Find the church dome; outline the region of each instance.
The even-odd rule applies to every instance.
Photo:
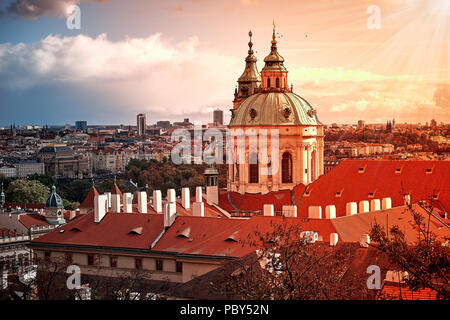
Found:
[[[53,186],[51,195],[47,198],[45,207],[48,208],[63,208],[63,203],[62,199],[56,192],[56,188],[57,187]]]
[[[252,95],[243,101],[233,112],[232,118],[230,122],[230,126],[243,126],[266,125],[322,125],[318,119],[315,111],[307,101],[298,95],[291,92],[267,92],[263,93],[257,93]]]

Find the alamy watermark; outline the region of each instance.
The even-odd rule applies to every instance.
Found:
[[[377,30],[381,28],[381,10],[379,6],[375,5],[369,5],[367,8],[366,13],[370,15],[366,21],[366,25],[369,30]]]
[[[79,6],[75,5],[71,5],[66,8],[67,17],[66,22],[66,24],[67,28],[71,30],[76,29],[81,29],[81,10]]]

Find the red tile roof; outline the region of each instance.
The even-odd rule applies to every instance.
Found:
[[[433,290],[428,288],[420,289],[416,291],[411,290],[409,287],[404,284],[401,284],[393,282],[384,282],[379,298],[385,300],[437,300],[437,292]]]
[[[80,205],[79,208],[93,209],[94,207],[94,200],[95,196],[98,196],[99,194],[95,187],[93,186],[88,193],[83,201]]]
[[[20,214],[19,217],[19,221],[28,229],[29,229],[34,226],[48,226],[49,224],[44,216],[40,214]]]
[[[447,212],[450,208],[450,166],[450,161],[408,161],[374,160],[345,160],[330,171],[320,177],[306,188],[309,194],[302,195],[306,186],[302,185],[296,186],[293,191],[296,205],[302,198],[298,211],[298,217],[308,217],[308,206],[322,206],[322,212],[325,212],[325,206],[332,204],[336,205],[336,213],[337,217],[344,216],[347,202],[358,202],[363,200],[380,199],[387,197],[391,198],[393,207],[403,205],[403,199],[402,190],[411,196],[411,202],[428,199],[434,195]],[[282,205],[291,204],[291,198],[290,191],[284,190],[263,195],[259,194],[247,194],[241,195],[235,192],[221,192],[219,196],[219,205],[226,210],[231,211],[235,210],[232,203],[239,209],[245,211],[253,211],[262,210],[264,204],[274,204],[275,211],[282,211]],[[335,195],[339,190],[340,196]],[[359,168],[364,168],[361,173]],[[229,195],[232,204],[228,199]],[[395,172],[400,169],[399,173]]]
[[[36,244],[43,243],[48,243],[68,245],[78,245],[101,246],[140,249],[149,249],[152,243],[163,230],[163,215],[129,213],[109,213],[98,223],[94,223],[94,213],[89,213],[78,218],[32,241]],[[142,231],[140,235],[128,233],[132,230],[142,226]],[[64,232],[59,232],[64,229]]]
[[[32,209],[41,209],[45,208],[45,203],[28,203],[10,202],[5,202],[4,207],[5,208],[11,207],[12,208],[18,207]]]

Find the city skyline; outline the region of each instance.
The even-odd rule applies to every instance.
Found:
[[[381,122],[394,117],[398,123],[422,121],[424,114],[441,122],[449,122],[450,81],[448,62],[449,3],[444,1],[378,1],[381,12],[381,29],[369,30],[366,25],[370,1],[361,0],[337,6],[328,1],[302,3],[286,1],[284,5],[261,1],[233,1],[225,3],[168,1],[164,3],[137,1],[132,9],[119,1],[60,1],[58,5],[43,7],[33,12],[12,6],[18,1],[11,0],[1,4],[0,33],[0,93],[2,97],[0,127],[13,123],[60,124],[81,119],[100,124],[133,123],[135,114],[143,111],[151,119],[166,119],[174,121],[188,117],[193,121],[209,122],[212,111],[218,106],[223,106],[225,124],[229,121],[234,89],[238,75],[242,72],[248,39],[247,30],[252,30],[258,69],[262,69],[264,56],[269,52],[273,19],[277,27],[279,50],[289,64],[289,82],[294,85],[294,90],[320,111],[322,123],[355,123],[362,117],[368,122]],[[81,14],[81,30],[67,30],[63,9],[70,3],[79,3]],[[115,23],[133,16],[133,23]]]

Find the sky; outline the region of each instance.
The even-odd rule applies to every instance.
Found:
[[[284,57],[289,80],[295,91],[316,108],[319,119],[324,123],[355,123],[362,118],[367,123],[384,123],[395,118],[395,122],[450,122],[450,0],[282,0],[278,1],[256,0],[162,0],[1,0],[0,5],[0,127],[14,124],[60,125],[86,119],[89,124],[135,124],[137,113],[146,113],[148,125],[160,120],[182,121],[185,117],[196,123],[212,123],[212,111],[217,108],[224,110],[225,121],[229,120],[235,86],[244,69],[248,46],[248,30],[252,31],[258,69],[262,70],[264,57],[269,55],[273,21],[276,27],[279,54]],[[80,29],[68,29],[66,8],[74,4],[80,8]]]

